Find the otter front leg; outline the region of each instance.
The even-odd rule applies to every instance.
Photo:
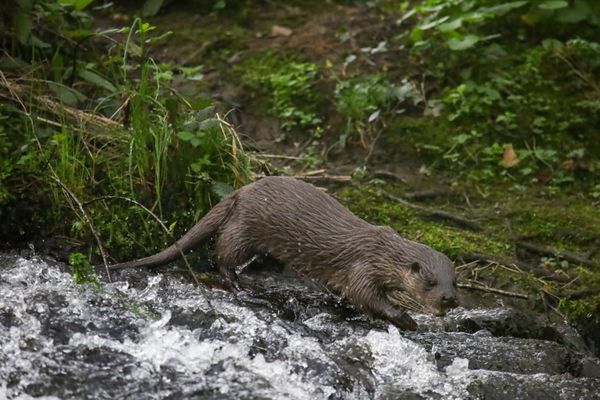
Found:
[[[381,298],[379,298],[371,304],[371,309],[374,314],[388,320],[400,328],[413,331],[417,329],[418,325],[408,314],[406,311],[393,305],[388,300]]]
[[[350,285],[347,286],[343,292],[344,296],[346,297],[360,309],[365,311],[372,316],[385,319],[402,329],[411,330],[413,331],[417,329],[417,324],[408,314],[404,309],[395,306],[382,296],[379,288],[370,283],[371,279],[364,277],[359,274],[355,274],[351,280]]]

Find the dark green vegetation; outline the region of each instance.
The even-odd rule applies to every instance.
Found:
[[[1,60],[0,88],[2,113],[0,124],[0,217],[3,221],[0,234],[5,241],[15,241],[65,234],[88,247],[94,230],[113,256],[121,258],[152,251],[165,246],[165,234],[151,213],[179,232],[196,217],[204,213],[223,195],[249,181],[249,161],[234,130],[220,119],[208,98],[187,99],[171,86],[177,72],[179,79],[194,79],[193,71],[184,68],[175,72],[160,65],[148,52],[148,48],[169,35],[158,35],[151,24],[134,18],[122,29],[100,29],[85,8],[91,2],[18,1],[4,6],[3,16],[16,9],[6,29],[2,29],[5,52]]]
[[[142,204],[179,234],[226,192],[249,180],[252,159],[243,151],[235,131],[215,118],[215,110],[231,114],[247,147],[289,158],[275,158],[271,167],[295,175],[318,165],[333,174],[353,174],[358,184],[336,192],[357,213],[373,222],[391,224],[405,236],[426,242],[464,263],[482,255],[495,262],[461,267],[463,280],[529,295],[534,308],[560,311],[598,344],[600,320],[600,48],[597,37],[600,21],[600,4],[592,0],[549,1],[435,0],[413,1],[299,1],[271,2],[225,1],[148,2],[122,9],[106,8],[92,9],[89,1],[20,1],[5,6],[3,23],[0,89],[0,201],[1,235],[4,241],[25,240],[59,234],[73,239],[97,258],[92,225],[112,257],[122,260],[163,247],[168,236]],[[413,210],[381,194],[382,189],[399,197],[425,190],[435,195],[410,200],[427,210]],[[484,230],[475,232],[431,212],[441,211],[477,222]],[[402,177],[405,182],[380,180],[372,172],[382,168]]]

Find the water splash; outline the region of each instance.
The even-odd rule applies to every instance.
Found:
[[[0,399],[40,397],[49,399],[112,398],[164,398],[168,397],[305,399],[324,398],[340,399],[393,398],[408,395],[418,398],[455,399],[493,395],[500,399],[505,391],[515,398],[524,398],[542,388],[550,393],[550,398],[579,398],[600,388],[596,380],[543,373],[520,374],[499,370],[469,369],[470,358],[487,368],[487,358],[502,357],[498,352],[507,349],[506,339],[441,331],[439,319],[420,333],[406,334],[389,325],[368,323],[364,318],[345,320],[327,309],[324,304],[337,304],[328,293],[318,294],[297,284],[283,287],[277,293],[292,301],[298,312],[292,320],[266,296],[259,301],[255,296],[240,296],[221,290],[202,291],[181,278],[167,275],[152,275],[132,284],[120,280],[102,287],[75,285],[64,265],[0,255]],[[557,348],[534,340],[528,351],[528,339],[511,340],[507,343],[525,353]],[[484,340],[486,357],[479,359],[467,349]],[[323,309],[313,313],[315,300]],[[530,357],[540,364],[548,359]],[[444,366],[437,358],[444,353]],[[540,369],[533,364],[532,373]]]

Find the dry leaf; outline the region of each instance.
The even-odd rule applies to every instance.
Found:
[[[271,31],[271,35],[274,36],[280,36],[289,37],[294,32],[289,28],[285,27],[276,25],[273,25]]]
[[[565,170],[574,170],[576,165],[574,160],[570,159],[569,159],[560,164],[560,169]]]
[[[513,148],[512,144],[508,144],[504,146],[503,162],[503,166],[507,169],[512,167],[518,164],[519,162],[518,156]]]

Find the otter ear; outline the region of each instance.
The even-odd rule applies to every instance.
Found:
[[[413,273],[416,273],[420,272],[421,268],[421,265],[417,262],[413,262],[410,266],[410,268]]]

